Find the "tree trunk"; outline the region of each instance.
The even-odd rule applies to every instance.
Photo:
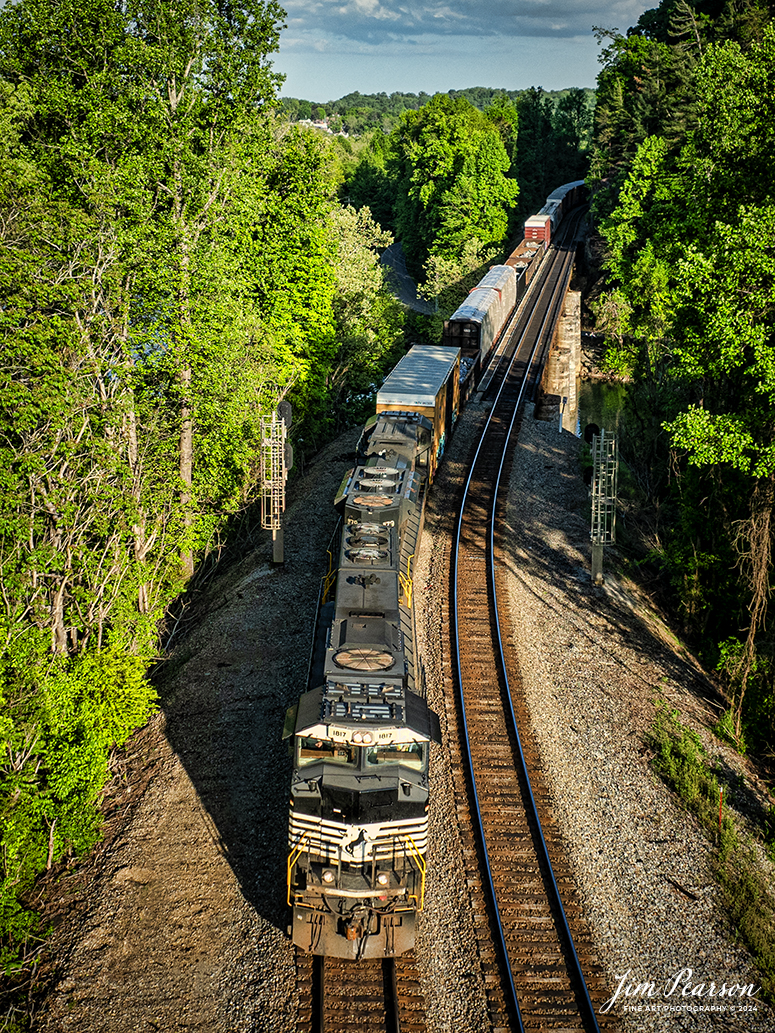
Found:
[[[184,487],[181,493],[180,500],[183,513],[183,525],[188,534],[193,522],[191,489],[193,480],[193,422],[190,402],[191,368],[186,364],[180,373],[180,380],[184,395],[181,410],[181,424],[179,449],[180,477]],[[193,551],[189,544],[180,552],[184,576],[189,579],[194,574],[194,564]]]
[[[179,474],[183,486],[180,496],[184,531],[187,537],[193,524],[192,502],[193,468],[193,410],[191,398],[192,374],[190,351],[192,335],[191,299],[190,294],[190,243],[189,228],[185,223],[184,213],[182,171],[179,162],[175,168],[175,208],[178,231],[179,267],[178,299],[180,327],[180,360],[179,381],[181,388],[181,397],[179,453]],[[187,541],[181,552],[182,571],[187,580],[194,574],[194,558],[191,544]]]
[[[142,470],[140,465],[137,431],[137,416],[133,402],[128,412],[126,426],[128,461],[132,478],[132,495],[135,502],[137,515],[132,528],[134,558],[138,574],[138,609],[141,614],[147,613],[149,608],[148,585],[142,578],[141,571],[144,565],[149,547],[146,531],[147,522],[146,514],[141,505]]]
[[[757,481],[751,499],[751,516],[739,526],[736,544],[741,558],[740,564],[744,572],[751,598],[749,609],[751,618],[745,645],[735,673],[739,686],[735,702],[735,734],[739,738],[742,731],[743,703],[749,680],[757,664],[757,635],[765,626],[769,600],[772,589],[770,582],[772,567],[773,509],[775,502],[775,477],[771,476]]]
[[[67,635],[64,623],[64,596],[67,582],[63,580],[54,592],[51,607],[51,648],[53,654],[63,654],[67,652]]]

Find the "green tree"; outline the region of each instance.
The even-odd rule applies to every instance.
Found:
[[[552,120],[552,126],[558,150],[559,181],[564,182],[585,178],[588,168],[588,151],[590,146],[593,111],[589,104],[586,91],[579,88],[573,88],[559,99]]]
[[[393,213],[396,196],[396,184],[393,175],[393,166],[390,160],[392,151],[392,140],[378,127],[369,136],[366,145],[357,163],[347,175],[342,191],[342,201],[358,208],[368,206],[374,218],[386,230],[394,231],[394,218]]]
[[[396,198],[394,213],[396,232],[402,242],[409,266],[418,274],[431,253],[450,256],[460,255],[469,240],[477,240],[483,247],[501,242],[507,231],[509,210],[519,192],[515,180],[508,175],[511,165],[498,125],[465,101],[438,94],[422,109],[405,113],[394,135]]]
[[[519,210],[522,217],[535,213],[542,207],[548,194],[559,184],[553,128],[553,106],[550,99],[540,89],[532,88],[522,95],[517,103],[519,126],[516,169],[520,190],[520,203]]]
[[[637,376],[665,375],[671,386],[674,410],[665,420],[685,486],[714,484],[715,517],[697,538],[697,520],[693,522],[694,543],[675,538],[673,558],[685,557],[687,545],[702,557],[695,574],[705,593],[737,566],[737,604],[715,614],[716,642],[737,638],[739,650],[726,648],[727,669],[736,694],[738,730],[749,680],[756,676],[762,698],[772,696],[773,637],[767,614],[771,580],[773,529],[771,520],[775,471],[775,338],[772,327],[775,293],[775,197],[770,158],[775,142],[775,30],[771,27],[745,52],[737,42],[707,45],[694,79],[698,121],[679,152],[663,137],[648,138],[639,148],[613,214],[601,226],[610,248],[610,268],[620,332],[626,336]],[[681,504],[697,504],[699,491],[688,490]]]
[[[334,267],[337,288],[333,306],[336,328],[337,349],[329,373],[329,403],[336,413],[340,425],[357,420],[362,421],[373,409],[373,396],[386,372],[400,357],[403,341],[403,310],[386,287],[383,269],[379,262],[379,255],[394,239],[375,223],[368,208],[336,207],[332,210],[329,220],[336,244]]]
[[[72,850],[84,850],[100,832],[96,809],[110,754],[149,713],[153,697],[144,673],[156,651],[159,620],[201,554],[218,543],[226,517],[248,501],[255,484],[260,417],[284,390],[323,380],[335,354],[334,245],[324,221],[330,207],[325,159],[313,144],[275,125],[269,114],[277,81],[266,56],[276,46],[281,11],[273,2],[194,3],[21,0],[0,12],[0,126],[4,165],[0,193],[4,246],[0,254],[0,465],[0,577],[0,791],[4,865],[0,901],[0,935],[23,935],[33,924],[19,901],[37,872]]]

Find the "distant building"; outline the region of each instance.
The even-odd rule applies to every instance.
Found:
[[[346,138],[350,135],[346,131],[342,130],[335,133],[329,126],[328,119],[321,120],[299,119],[297,124],[303,125],[323,131],[330,135],[338,135]]]

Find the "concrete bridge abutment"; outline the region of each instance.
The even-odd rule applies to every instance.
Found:
[[[562,421],[562,429],[575,433],[577,425],[578,403],[577,385],[581,366],[581,293],[576,291],[567,291],[552,341],[539,388],[535,415],[537,419]]]

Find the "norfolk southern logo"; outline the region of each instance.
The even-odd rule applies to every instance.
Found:
[[[757,1003],[753,1000],[761,989],[753,984],[745,984],[695,980],[693,970],[687,967],[672,975],[663,983],[654,981],[638,982],[631,978],[632,970],[619,977],[619,983],[614,993],[601,1008],[601,1013],[607,1013],[617,1001],[625,1012],[661,1012],[665,1013],[682,1011],[701,1012],[719,1011],[757,1012]]]

